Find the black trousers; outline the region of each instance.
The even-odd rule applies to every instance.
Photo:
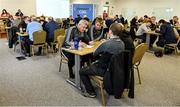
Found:
[[[8,37],[9,40],[8,41],[9,48],[13,48],[13,44],[17,41],[17,37],[18,37],[16,33],[17,31],[18,33],[18,28],[16,27],[12,27],[12,28],[8,30],[9,39]]]
[[[56,49],[56,45],[51,46],[51,43],[54,42],[54,38],[46,38],[46,41],[51,48],[52,46],[54,51]]]
[[[68,58],[68,62],[69,76],[70,78],[74,77],[73,71],[72,68],[73,67],[75,63],[75,59],[74,54],[67,52],[63,50],[64,55]]]
[[[153,44],[157,38],[157,36],[155,35],[150,35],[150,46],[151,48]]]
[[[73,70],[72,68],[75,64],[75,55],[71,53],[67,52],[63,50],[64,55],[68,58],[68,64],[69,74],[70,78],[73,77],[74,77]],[[87,54],[89,55],[81,56],[81,63],[80,61],[81,66],[80,64],[81,67],[85,65],[84,64],[86,61],[88,65],[91,57],[91,55]]]
[[[34,44],[32,43],[34,42],[29,39],[30,38],[23,37],[21,39],[24,46],[26,50],[25,49],[26,53],[29,53],[30,55],[30,45]],[[41,53],[42,49],[42,47],[39,47],[38,52],[39,53]]]
[[[135,40],[136,36],[136,34],[135,29],[137,32],[137,26],[131,26],[130,29],[130,34],[133,40]]]
[[[96,62],[95,64],[93,64],[87,67],[85,67],[81,69],[80,68],[80,72],[79,70],[80,77],[84,85],[87,92],[90,93],[95,92],[95,91],[90,80],[89,76],[102,76],[103,78],[105,70],[105,69],[100,68]]]

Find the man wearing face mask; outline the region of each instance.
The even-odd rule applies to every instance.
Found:
[[[94,41],[99,40],[103,38],[103,19],[101,18],[97,18],[95,22],[95,25],[92,25],[90,29],[88,30],[88,34],[91,41]]]
[[[117,23],[113,23],[110,27],[109,31],[109,35],[110,39],[100,45],[95,51],[93,55],[93,56],[97,58],[95,62],[91,65],[83,68],[79,70],[80,76],[80,77],[85,87],[86,92],[83,93],[84,96],[87,97],[93,98],[96,97],[96,94],[94,89],[91,83],[89,76],[100,76],[104,77],[104,75],[108,67],[110,60],[112,56],[112,55],[117,54],[121,51],[123,51],[125,47],[123,42],[119,37],[119,35],[123,33],[123,27],[122,25]]]

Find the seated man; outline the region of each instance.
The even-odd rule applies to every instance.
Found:
[[[91,41],[94,41],[99,40],[103,38],[103,19],[101,18],[97,18],[95,22],[95,25],[92,25],[90,29],[88,30],[88,34],[90,38]]]
[[[87,28],[86,21],[87,20],[82,20],[84,19],[80,20],[78,24],[77,25],[77,26],[72,27],[68,29],[67,30],[65,40],[62,47],[68,48],[72,47],[72,44],[74,44],[73,40],[77,39],[79,43],[79,46],[83,46],[87,44],[89,44],[90,41],[88,36],[86,32],[85,33],[86,26]],[[72,68],[74,65],[75,60],[74,56],[75,55],[68,52],[64,51],[63,52],[68,59],[69,76],[70,78],[74,78],[74,76]],[[83,56],[83,58],[81,58],[81,62],[83,62],[86,58],[86,56]],[[82,63],[81,67],[83,65]]]
[[[59,28],[59,27],[58,23],[54,21],[52,17],[49,17],[48,19],[48,23],[46,23],[45,28],[45,29],[47,33],[47,42],[50,46],[50,43],[54,41],[54,31]],[[55,46],[53,46],[53,49],[55,49]]]
[[[39,19],[39,21],[42,26],[43,30],[45,30],[45,25],[47,24],[46,17],[44,16],[40,16]]]
[[[173,28],[170,23],[169,23],[164,20],[162,18],[159,22],[160,28],[159,30],[156,30],[156,32],[163,34],[159,36],[159,41],[158,39],[157,45],[163,47],[165,44],[176,43],[176,38]]]
[[[22,17],[23,15],[22,11],[19,9],[18,10],[15,15],[15,16]]]
[[[94,89],[90,81],[90,80],[89,76],[93,76],[96,75],[101,76],[103,77],[108,67],[111,57],[113,54],[117,54],[122,51],[123,51],[125,47],[123,41],[119,38],[119,34],[122,34],[123,28],[123,26],[121,24],[115,23],[110,26],[109,33],[110,39],[100,45],[96,50],[93,55],[95,56],[93,57],[98,57],[96,61],[91,65],[87,67],[81,68],[79,74],[80,72],[80,77],[85,87],[86,91],[86,92],[82,94],[87,97],[92,97],[90,98],[96,97],[96,94]]]
[[[142,39],[142,42],[145,42],[146,40],[146,33],[149,31],[151,31],[150,27],[151,25],[151,21],[150,20],[146,20],[148,21],[146,22],[139,26],[139,27],[136,33],[136,36]]]
[[[121,23],[121,21],[118,16],[119,15],[115,15],[114,18],[113,23]]]
[[[32,22],[28,23],[26,31],[28,33],[29,37],[30,38],[25,38],[21,39],[26,43],[24,45],[26,49],[26,54],[27,52],[30,56],[30,45],[33,44],[33,33],[37,31],[42,30],[42,27],[40,23],[38,21],[37,23],[36,17],[32,17],[31,20],[31,21]],[[41,53],[42,47],[40,47],[38,52],[37,55],[40,55]]]

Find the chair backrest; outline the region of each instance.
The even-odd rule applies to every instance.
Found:
[[[123,50],[125,51],[122,51],[118,54],[113,55],[110,60],[108,70],[105,72],[104,77],[104,86],[106,90],[107,93],[112,94],[112,92],[115,96],[115,98],[120,98],[124,90],[125,89],[129,89],[129,95],[131,92],[131,95],[130,96],[134,94],[133,91],[134,84],[132,84],[133,82],[134,75],[131,67],[130,54],[131,53],[127,50]]]
[[[59,50],[62,46],[65,38],[65,36],[59,36],[57,37],[58,45]]]
[[[135,49],[134,55],[133,58],[133,63],[132,61],[133,64],[140,63],[140,62],[142,59],[142,58],[147,50],[148,50],[148,44],[146,43],[142,43],[138,45]]]
[[[173,28],[174,33],[177,39],[179,39],[180,36],[176,28]]]
[[[5,26],[3,21],[1,19],[0,21],[0,32],[5,32]]]
[[[46,43],[46,37],[47,33],[45,31],[41,30],[34,32],[33,35],[33,44],[35,45],[39,44],[43,44]]]
[[[54,32],[54,42],[58,41],[57,40],[57,37],[61,35],[64,36],[65,34],[65,29],[61,28],[63,29],[56,29]]]
[[[177,47],[180,43],[180,36],[177,41]]]

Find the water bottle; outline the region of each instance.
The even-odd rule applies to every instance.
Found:
[[[77,37],[75,37],[74,40],[74,47],[77,51],[79,47],[79,42]]]
[[[21,26],[19,30],[20,30],[20,33],[23,33],[23,30]]]

